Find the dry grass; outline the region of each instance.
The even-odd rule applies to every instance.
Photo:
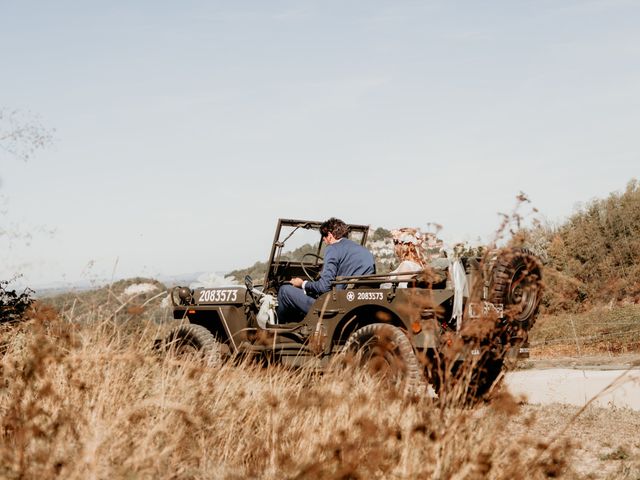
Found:
[[[307,369],[292,371],[274,367],[264,368],[249,362],[212,367],[204,365],[195,358],[178,359],[152,354],[151,345],[162,328],[151,322],[124,329],[111,321],[79,324],[53,318],[44,322],[35,320],[3,330],[0,394],[1,478],[287,478],[538,478],[570,472],[568,446],[561,440],[550,446],[528,436],[527,427],[507,436],[502,433],[519,417],[519,406],[507,395],[498,395],[493,403],[473,410],[436,406],[428,396],[408,398],[383,388],[368,376],[338,368],[322,376]]]
[[[583,420],[573,421],[570,408],[564,416],[554,413],[559,407],[523,407],[506,392],[497,391],[491,403],[464,409],[456,407],[456,400],[436,402],[427,395],[407,397],[386,388],[361,372],[337,365],[324,375],[308,369],[290,370],[274,366],[267,368],[245,360],[212,367],[195,358],[177,358],[153,353],[153,342],[172,325],[149,320],[165,316],[158,304],[146,304],[144,315],[125,311],[123,298],[110,307],[125,316],[109,314],[106,307],[80,309],[80,302],[71,302],[61,313],[40,303],[29,323],[3,327],[0,348],[0,478],[327,478],[458,478],[580,478],[590,474],[595,478],[637,478],[638,445],[624,439],[608,438],[606,446],[593,437],[585,446],[572,441]],[[639,416],[627,416],[627,425],[640,425]],[[568,424],[570,429],[561,437],[552,436]],[[590,430],[582,429],[583,436],[589,437]],[[120,298],[117,291],[108,297]]]
[[[571,451],[571,471],[565,474],[568,478],[605,479],[615,480],[626,479],[635,480],[640,478],[640,442],[637,433],[640,428],[640,412],[626,409],[588,407],[576,420],[572,421],[581,407],[555,404],[547,406],[523,406],[518,414],[508,426],[507,435],[517,435],[525,428],[530,436],[536,438],[541,442],[548,442],[556,432],[568,426],[562,438],[569,443]]]
[[[555,315],[543,315],[538,318],[530,334],[530,339],[533,353],[537,356],[575,356],[599,354],[615,355],[640,352],[640,305],[627,304],[601,307],[595,307],[586,312],[580,313],[567,313]]]

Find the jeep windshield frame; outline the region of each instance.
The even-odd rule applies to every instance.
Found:
[[[320,232],[320,228],[323,222],[306,220],[286,219],[279,219],[277,225],[268,262],[268,266],[264,281],[265,286],[273,284],[277,279],[277,274],[280,268],[284,265],[300,268],[302,262],[289,259],[283,259],[284,248],[287,241],[300,229],[317,232],[317,241],[313,242],[314,247],[313,252],[308,252],[319,256],[322,250],[323,244]],[[349,228],[349,238],[353,239],[354,233],[359,236],[359,242],[363,247],[366,243],[369,231],[369,225],[351,224],[346,224]],[[317,256],[314,261],[315,266],[320,264]]]

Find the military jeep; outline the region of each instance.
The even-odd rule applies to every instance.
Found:
[[[247,276],[243,285],[208,288],[174,287],[171,292],[174,318],[184,320],[161,342],[165,348],[180,352],[199,351],[218,361],[231,356],[248,355],[292,366],[310,366],[323,369],[336,354],[352,353],[363,366],[369,366],[395,384],[416,385],[428,380],[437,391],[459,372],[463,361],[474,359],[474,367],[465,387],[474,396],[485,394],[502,369],[506,357],[528,356],[527,334],[536,316],[541,294],[541,265],[534,255],[524,249],[503,249],[481,257],[442,259],[421,271],[336,278],[330,291],[319,296],[307,314],[294,322],[283,323],[276,317],[275,310],[278,289],[294,276],[315,280],[322,269],[324,247],[319,230],[321,222],[280,218],[277,225],[264,279],[258,284]],[[366,244],[370,226],[350,224],[348,238],[362,245]]]

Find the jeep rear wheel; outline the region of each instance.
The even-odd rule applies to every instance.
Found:
[[[401,389],[407,392],[417,392],[426,385],[422,367],[415,354],[408,338],[399,328],[391,325],[378,323],[365,326],[352,333],[345,345],[344,351],[354,356],[356,362],[374,376],[380,376],[387,385]]]
[[[472,404],[485,398],[495,385],[503,369],[504,360],[501,356],[497,356],[490,352],[485,352],[473,367],[473,369],[467,391],[467,401]]]
[[[457,360],[448,366],[442,357],[438,363],[441,369],[432,372],[431,379],[443,405],[475,406],[478,402],[487,399],[500,377],[504,363],[502,358],[489,351],[485,351],[482,355],[475,357],[469,356],[464,360]]]
[[[163,343],[164,349],[168,352],[180,357],[189,355],[198,356],[206,360],[209,365],[219,364],[222,360],[224,347],[207,328],[200,325],[190,324],[177,327],[168,334]]]

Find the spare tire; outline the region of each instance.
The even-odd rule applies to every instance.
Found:
[[[506,248],[499,252],[491,269],[488,300],[495,305],[502,304],[506,320],[528,331],[534,324],[542,295],[542,267],[538,258],[529,250],[522,248]]]

